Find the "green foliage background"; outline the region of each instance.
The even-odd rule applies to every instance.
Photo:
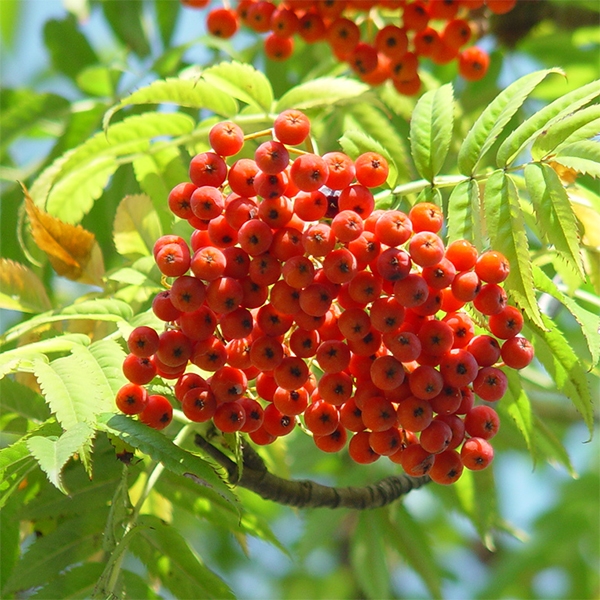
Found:
[[[0,516],[2,597],[357,598],[594,598],[598,596],[599,468],[597,439],[600,282],[600,249],[598,28],[586,25],[599,10],[595,2],[569,1],[569,11],[589,16],[570,28],[564,2],[543,2],[538,24],[519,40],[507,39],[502,20],[492,25],[499,37],[515,47],[494,46],[491,73],[473,85],[456,79],[454,67],[425,67],[422,99],[400,97],[387,84],[374,90],[354,78],[320,46],[301,47],[292,60],[280,65],[263,59],[260,40],[246,34],[232,45],[203,37],[180,40],[181,21],[194,19],[200,32],[203,17],[171,0],[69,2],[69,11],[43,25],[43,42],[51,67],[20,88],[3,87],[0,99],[1,256],[0,303],[6,323],[0,342]],[[175,221],[165,206],[169,189],[186,178],[190,157],[208,147],[207,134],[214,122],[231,117],[249,132],[269,126],[275,114],[290,106],[310,115],[318,152],[341,148],[353,157],[369,148],[383,152],[392,166],[387,188],[378,193],[378,206],[408,208],[421,199],[441,203],[448,217],[448,239],[468,237],[482,249],[491,245],[509,256],[513,269],[507,285],[511,299],[526,312],[526,335],[535,343],[537,362],[510,380],[509,394],[500,404],[502,430],[494,441],[499,455],[492,470],[466,474],[450,489],[432,485],[387,508],[361,512],[287,509],[225,484],[220,471],[193,446],[193,427],[179,418],[162,434],[114,412],[113,395],[125,381],[120,369],[125,339],[136,324],[157,324],[147,306],[162,284],[151,255],[153,240],[166,231],[189,235],[187,224]],[[263,451],[271,471],[295,478],[309,477],[332,485],[362,485],[394,472],[390,463],[354,466],[345,455],[324,456],[299,432]],[[84,227],[96,236],[97,245],[78,284],[56,275],[43,251],[32,240],[19,182],[26,184],[34,203],[65,223]],[[0,5],[4,61],[17,61],[18,32],[28,2],[5,0]],[[561,166],[573,170],[578,179],[565,187],[558,175]],[[85,23],[89,15],[108,32],[101,41]],[[128,465],[117,460],[114,452],[137,450]],[[27,160],[27,148],[35,148],[35,160]]]

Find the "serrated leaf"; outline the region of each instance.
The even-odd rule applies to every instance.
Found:
[[[409,512],[402,503],[396,503],[393,508],[393,514],[387,520],[382,532],[386,540],[406,561],[409,566],[418,574],[430,593],[435,598],[441,598],[441,579],[440,575],[441,569],[437,564],[427,532]]]
[[[127,382],[121,368],[125,354],[120,345],[111,340],[102,340],[93,344],[89,348],[79,345],[74,346],[71,355],[57,359],[48,364],[37,359],[34,363],[34,372],[47,402],[63,428],[67,430],[81,422],[94,423],[96,415],[111,410],[114,406],[114,397],[119,388]]]
[[[158,216],[149,197],[143,194],[126,196],[119,204],[116,211],[113,228],[113,238],[116,249],[122,255],[131,259],[151,255],[154,243],[161,235],[162,230]]]
[[[104,508],[88,512],[84,515],[67,520],[58,525],[57,529],[46,535],[39,537],[30,545],[17,564],[5,588],[4,593],[12,593],[41,586],[53,579],[62,571],[69,567],[79,564],[87,558],[98,551],[101,546],[102,533],[108,510]]]
[[[235,497],[228,485],[223,481],[210,464],[199,456],[188,452],[175,445],[161,433],[148,427],[141,423],[125,416],[110,413],[98,416],[97,427],[105,432],[115,435],[127,443],[160,462],[169,470],[179,475],[193,477],[194,482],[208,487],[230,502],[235,502]]]
[[[568,115],[556,122],[551,126],[540,134],[533,143],[531,152],[533,160],[538,160],[549,155],[559,146],[585,140],[594,137],[600,133],[600,105],[595,104]]]
[[[158,577],[163,585],[179,598],[234,598],[233,593],[220,578],[203,564],[199,557],[175,528],[165,523],[153,515],[143,515],[139,520],[138,534],[131,540],[130,549],[144,564],[148,569],[151,575]]]
[[[448,241],[451,242],[460,239],[465,239],[473,242],[478,249],[482,250],[482,230],[479,191],[479,185],[475,180],[471,179],[459,183],[453,190],[448,201]]]
[[[526,166],[524,171],[526,186],[540,224],[540,234],[543,239],[554,246],[562,258],[571,266],[581,279],[585,279],[585,272],[580,251],[580,241],[577,220],[567,193],[554,170],[546,164],[531,164]]]
[[[26,266],[9,259],[0,258],[0,308],[25,312],[39,313],[51,309],[51,304],[42,281],[33,271]]]
[[[458,160],[459,171],[465,175],[470,175],[474,173],[478,164],[504,130],[511,119],[539,83],[552,73],[563,73],[558,69],[551,69],[532,73],[518,79],[501,92],[484,110],[468,133],[459,151]]]
[[[533,420],[531,405],[530,401],[522,387],[518,373],[505,367],[503,370],[508,380],[508,388],[502,400],[502,408],[509,414],[516,424],[526,443],[528,450],[532,452]]]
[[[148,85],[137,90],[124,98],[116,105],[106,112],[103,121],[103,128],[107,129],[113,115],[124,107],[130,105],[157,104],[174,104],[185,107],[209,110],[221,116],[230,117],[238,113],[238,105],[234,96],[207,81],[178,78],[168,78],[164,80],[157,80]]]
[[[275,105],[274,112],[280,112],[284,110],[294,108],[300,110],[305,110],[321,108],[327,108],[357,102],[370,90],[369,86],[359,81],[342,77],[320,77],[300,84],[292,88],[281,97]]]
[[[530,142],[552,125],[581,107],[600,95],[600,80],[597,80],[564,95],[538,111],[514,130],[502,143],[498,149],[496,160],[497,166],[503,168],[509,166],[526,146]]]
[[[410,173],[408,164],[408,150],[406,142],[390,124],[389,120],[382,112],[372,105],[366,103],[362,103],[351,106],[350,113],[352,118],[361,128],[366,133],[378,142],[385,148],[395,165],[398,174],[396,179],[406,181],[410,179]]]
[[[258,107],[268,114],[273,103],[273,90],[267,77],[251,65],[234,61],[221,63],[204,70],[201,75],[201,79],[223,92],[247,104]]]
[[[34,242],[47,256],[53,268],[58,274],[74,281],[96,285],[102,285],[101,275],[104,271],[103,259],[94,235],[79,225],[73,225],[66,223],[42,210],[35,205],[26,188],[22,185],[25,198],[25,204]]]
[[[50,482],[64,494],[68,493],[62,482],[62,470],[68,461],[77,453],[82,453],[82,448],[89,447],[94,431],[88,423],[78,422],[56,440],[40,436],[35,436],[28,439],[26,443],[29,450],[47,476]]]
[[[133,311],[130,305],[118,299],[106,298],[96,298],[96,299],[79,302],[61,309],[36,316],[7,330],[4,335],[0,337],[0,343],[4,344],[15,340],[21,337],[26,333],[51,323],[67,320],[91,320],[119,322],[131,319],[133,315]],[[86,335],[81,337],[86,338],[89,345],[89,339]]]
[[[387,179],[387,183],[392,187],[398,178],[398,172],[394,160],[387,150],[377,141],[364,132],[355,130],[344,131],[343,136],[339,139],[339,143],[344,152],[353,159],[366,152],[371,151],[376,152],[383,156],[388,163],[389,171]]]
[[[540,327],[544,327],[534,292],[531,260],[523,216],[520,209],[517,189],[511,177],[502,171],[496,171],[491,175],[486,184],[485,195],[486,217],[486,225],[490,236],[492,248],[501,252],[508,260],[511,267],[509,275],[505,282],[505,286],[519,307],[523,309],[528,317]]]
[[[119,157],[147,151],[153,139],[160,136],[180,136],[191,132],[194,127],[194,120],[187,115],[176,113],[148,112],[130,117],[110,127],[107,132],[99,132],[82,144],[59,158],[43,172],[31,189],[31,196],[38,206],[46,203],[46,211],[67,223],[78,223],[92,207],[96,199],[100,197],[110,177],[119,165]]]
[[[579,173],[589,175],[595,178],[600,178],[600,142],[596,141],[587,140],[577,142],[561,147],[553,157],[552,160],[569,169],[572,169]]]
[[[447,155],[452,137],[454,105],[453,89],[451,84],[446,84],[439,88],[425,93],[419,100],[416,105],[411,118],[410,129],[411,153],[417,169],[421,176],[431,182],[440,171]]]
[[[354,533],[350,556],[352,567],[360,586],[370,599],[391,598],[390,577],[385,554],[384,535],[384,529],[382,522],[381,510],[378,511],[363,511],[359,514],[357,527]]]
[[[575,407],[582,416],[592,436],[594,426],[593,405],[585,370],[580,359],[560,330],[549,317],[542,315],[544,323],[544,328],[533,327],[534,337],[530,338],[534,346],[536,357],[548,372],[555,383],[558,390],[570,399]]]

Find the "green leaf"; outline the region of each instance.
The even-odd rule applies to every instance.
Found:
[[[116,105],[106,112],[103,121],[104,130],[108,128],[112,116],[124,107],[130,105],[159,104],[174,104],[185,107],[210,110],[221,116],[230,117],[237,114],[239,108],[234,96],[207,81],[178,78],[168,78],[164,80],[157,80],[148,85],[137,90],[124,98]]]
[[[3,90],[2,93],[5,97],[6,106],[0,112],[0,128],[2,135],[0,146],[3,150],[14,140],[27,133],[31,129],[42,122],[68,115],[69,101],[58,95],[50,93],[39,93],[29,89],[18,89],[16,90]],[[1,2],[0,6],[5,5]]]
[[[553,245],[559,254],[579,276],[582,280],[586,277],[580,250],[580,240],[577,220],[567,193],[555,171],[547,165],[541,164],[531,164],[526,166],[524,171],[526,186],[533,204],[536,215],[540,225],[540,236],[548,243]]]
[[[357,102],[363,99],[365,94],[370,91],[369,86],[356,80],[341,77],[337,78],[331,77],[322,77],[299,84],[284,94],[275,105],[274,112],[278,113],[288,109],[307,110],[321,108],[329,108]]]
[[[57,310],[41,314],[11,328],[0,338],[0,344],[8,343],[21,337],[26,333],[48,324],[67,320],[91,320],[119,322],[131,319],[133,312],[131,306],[121,300],[97,298],[92,300],[82,301],[66,307],[61,310]],[[73,334],[73,341],[82,334]]]
[[[130,117],[110,127],[107,133],[100,132],[79,146],[58,159],[41,174],[42,183],[35,182],[30,191],[31,195],[37,205],[42,205],[46,202],[46,211],[67,223],[78,223],[92,207],[95,200],[101,196],[110,176],[115,172],[119,165],[118,157],[148,151],[153,138],[160,136],[177,136],[192,132],[194,125],[193,119],[186,114],[147,112],[142,115]]]
[[[600,105],[596,104],[582,109],[559,120],[547,129],[542,132],[536,139],[532,146],[531,152],[533,160],[539,160],[549,155],[560,146],[588,139],[596,135],[600,132]]]
[[[440,568],[436,561],[427,530],[411,515],[402,503],[396,503],[393,508],[393,512],[387,520],[381,532],[385,539],[406,561],[409,566],[418,574],[430,593],[435,598],[442,598]]]
[[[107,507],[93,511],[89,511],[84,515],[63,521],[54,531],[38,538],[30,545],[17,564],[5,588],[4,593],[13,593],[43,585],[55,578],[59,573],[69,567],[77,565],[93,554],[97,553],[101,545],[103,528],[108,512]]]
[[[5,0],[0,3],[0,36],[3,46],[11,48],[18,29],[17,25],[21,8],[23,3],[19,0]]]
[[[458,167],[460,172],[466,175],[474,174],[478,164],[500,135],[505,129],[511,119],[539,83],[552,73],[563,73],[558,69],[550,69],[532,73],[518,79],[501,92],[484,110],[468,133],[460,149],[458,157]]]
[[[5,584],[18,560],[20,552],[20,541],[21,536],[20,531],[20,517],[19,510],[23,499],[13,496],[2,507],[0,511],[0,540],[2,540],[2,567],[0,570],[0,595]]]
[[[110,25],[112,30],[117,37],[126,47],[134,52],[140,57],[144,57],[150,55],[150,48],[147,33],[147,28],[144,22],[143,3],[139,2],[114,2],[110,0],[104,0],[101,4],[105,16]]]
[[[116,249],[121,255],[133,260],[142,256],[151,256],[154,243],[162,234],[162,228],[157,214],[149,197],[143,194],[126,196],[119,204],[116,211],[113,228],[113,238]]]
[[[600,178],[600,142],[588,140],[584,140],[570,144],[566,146],[562,146],[552,158],[553,161],[558,163],[565,167],[572,169],[580,173],[589,175],[595,178]]]
[[[538,418],[534,415],[533,427],[534,441],[538,453],[542,456],[549,462],[555,462],[564,466],[571,477],[576,478],[578,476],[573,466],[568,452],[559,438],[544,422],[543,420]]]
[[[89,348],[79,345],[73,347],[72,355],[57,359],[48,364],[40,360],[34,361],[34,373],[52,411],[63,428],[67,430],[81,422],[93,423],[97,414],[111,410],[114,406],[114,398],[118,389],[127,382],[121,369],[125,354],[120,345],[111,340],[102,340],[93,344]]]
[[[208,487],[229,501],[235,503],[235,496],[229,487],[214,470],[212,465],[197,455],[190,453],[175,445],[161,433],[139,422],[125,416],[108,413],[98,417],[97,424],[98,428],[119,438],[148,455],[155,460],[159,461],[169,470],[175,473],[189,478],[199,485]]]
[[[68,460],[77,453],[82,453],[82,449],[89,447],[94,431],[87,423],[78,422],[56,440],[40,436],[31,437],[27,441],[27,447],[47,476],[50,482],[64,494],[68,493],[62,482],[62,470]]]
[[[234,98],[263,110],[266,113],[270,112],[273,101],[273,92],[270,82],[264,74],[256,69],[251,65],[233,61],[221,63],[204,70],[201,75],[201,79]]]
[[[505,283],[505,287],[518,305],[534,323],[543,328],[539,309],[534,292],[531,260],[523,216],[520,209],[517,189],[511,177],[502,171],[495,171],[486,182],[485,194],[486,222],[487,229],[490,234],[492,248],[504,254],[511,266],[510,273]]]
[[[380,516],[373,511],[363,511],[359,514],[358,523],[353,538],[350,557],[353,570],[360,586],[369,599],[391,598],[390,577],[385,552],[383,529]]]
[[[508,380],[508,387],[505,395],[502,400],[502,409],[506,411],[515,422],[525,441],[528,449],[532,452],[533,421],[531,405],[530,401],[522,387],[518,373],[511,369],[505,368],[503,370]]]
[[[600,80],[597,80],[564,95],[538,111],[514,130],[499,147],[496,157],[497,166],[503,168],[512,163],[529,142],[536,138],[552,125],[578,109],[600,95]]]
[[[446,84],[439,88],[425,93],[416,104],[410,124],[411,153],[417,170],[421,176],[431,182],[436,175],[440,172],[448,152],[452,135],[454,106],[453,89],[451,84]]]
[[[0,258],[0,308],[25,312],[39,313],[51,309],[51,304],[42,281],[33,271],[26,266],[8,259]]]
[[[77,22],[74,15],[69,14],[62,20],[52,19],[47,21],[44,26],[44,40],[50,54],[54,68],[74,80],[79,72],[89,65],[97,64],[99,60],[87,39],[77,28]]]
[[[176,25],[180,10],[180,5],[170,0],[156,0],[155,2],[156,18],[161,39],[165,48],[169,48]]]
[[[96,584],[103,570],[103,564],[96,562],[90,562],[75,567],[59,575],[52,581],[45,585],[29,598],[37,600],[49,600],[60,598],[64,600],[71,599],[75,600],[92,597]]]
[[[581,331],[585,337],[592,359],[592,367],[596,365],[600,360],[600,317],[596,314],[587,310],[582,307],[574,300],[565,294],[561,292],[552,280],[537,265],[533,265],[534,282],[537,289],[542,292],[549,294],[555,298],[565,306],[577,321],[581,327]]]
[[[10,413],[14,413],[34,422],[42,422],[49,418],[48,409],[41,395],[35,392],[29,387],[18,382],[11,378],[5,377],[0,380],[0,397],[2,401],[1,408],[2,414]]]
[[[179,598],[234,598],[233,593],[222,580],[203,564],[201,560],[175,528],[165,523],[153,515],[142,515],[139,520],[140,527],[136,528],[137,534],[131,541],[130,549],[144,564],[152,576],[157,577],[166,588]]]
[[[594,426],[593,405],[585,370],[580,359],[560,330],[549,317],[542,315],[544,323],[544,328],[533,327],[534,337],[530,338],[534,346],[536,357],[541,363],[552,378],[558,390],[567,396],[582,416],[592,436]]]
[[[115,81],[120,73],[115,69],[111,69],[102,65],[95,65],[83,69],[77,76],[76,81],[81,90],[88,94],[96,96],[111,98],[114,94],[116,81]]]
[[[339,143],[344,152],[353,159],[366,152],[371,151],[376,152],[383,156],[387,161],[389,166],[389,172],[387,182],[390,186],[393,186],[398,177],[395,162],[387,150],[377,141],[367,134],[357,130],[344,131],[344,135],[340,138]]]
[[[479,250],[483,247],[481,240],[482,230],[479,191],[479,185],[474,179],[469,179],[458,184],[453,190],[448,201],[448,242],[460,239],[465,239],[473,242]]]
[[[406,181],[410,179],[407,143],[390,124],[389,119],[379,110],[370,104],[364,103],[352,105],[349,112],[354,122],[368,135],[379,143],[387,152],[392,159],[398,174],[396,179]],[[391,185],[395,185],[395,180]]]

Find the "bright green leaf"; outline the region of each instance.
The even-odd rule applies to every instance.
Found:
[[[564,305],[574,317],[581,327],[581,331],[585,337],[592,359],[592,366],[596,365],[600,359],[600,317],[596,314],[587,310],[582,307],[574,300],[560,291],[553,281],[542,270],[534,264],[533,269],[534,280],[536,288],[540,291],[551,295]]]
[[[364,95],[370,90],[369,86],[356,80],[344,78],[323,77],[312,79],[293,88],[284,94],[275,105],[274,111],[279,113],[287,109],[307,110],[321,108],[329,108],[357,102],[364,99]]]
[[[562,73],[557,69],[550,69],[529,74],[514,82],[499,94],[485,109],[479,117],[467,135],[460,149],[458,157],[458,167],[460,172],[466,175],[472,175],[480,161],[506,127],[511,119],[539,83],[552,73]]]
[[[540,313],[534,291],[531,260],[523,216],[520,209],[517,189],[511,177],[502,171],[496,171],[487,181],[485,190],[486,224],[490,236],[492,248],[504,254],[511,266],[510,273],[505,283],[506,288],[519,306],[524,310],[528,317],[540,327],[543,327]]]
[[[50,482],[65,494],[68,493],[62,482],[62,470],[66,463],[74,454],[82,452],[82,448],[89,445],[94,432],[87,423],[78,422],[56,440],[40,436],[31,437],[27,441],[27,447],[47,476]]]
[[[521,385],[519,375],[514,370],[505,368],[503,371],[507,377],[508,381],[508,387],[505,395],[502,400],[503,408],[511,417],[515,422],[525,441],[528,449],[532,451],[533,421],[531,404]]]
[[[117,208],[113,228],[113,238],[117,251],[122,255],[130,259],[151,255],[154,243],[162,234],[160,222],[151,200],[148,196],[142,194],[127,196],[122,200]]]
[[[469,179],[458,184],[453,190],[448,201],[448,241],[451,242],[460,239],[465,239],[473,242],[478,249],[482,249],[481,237],[482,233],[479,191],[479,185],[475,180]]]
[[[33,271],[26,266],[8,259],[0,258],[0,308],[26,312],[39,313],[51,309],[51,304],[42,281]]]
[[[453,89],[451,84],[446,84],[438,89],[427,92],[418,101],[411,118],[410,129],[411,153],[417,169],[421,176],[430,181],[440,172],[448,152],[452,136],[454,105]]]
[[[236,61],[224,62],[204,70],[201,76],[202,80],[234,98],[263,110],[266,114],[270,111],[273,101],[273,91],[270,83],[266,76],[249,64],[243,64]]]
[[[221,116],[230,117],[238,113],[238,105],[233,96],[206,81],[180,78],[168,78],[164,80],[157,80],[148,85],[137,90],[124,98],[107,112],[103,121],[104,129],[108,128],[112,116],[119,110],[128,105],[159,104],[173,104],[184,107],[210,110]]]
[[[533,159],[538,160],[547,156],[560,146],[588,139],[596,135],[600,132],[600,105],[595,104],[568,115],[556,122],[536,138],[531,150]]]
[[[541,164],[531,164],[526,166],[524,172],[526,185],[533,204],[536,215],[540,225],[540,235],[547,243],[552,244],[560,255],[582,279],[586,278],[580,250],[580,240],[577,220],[567,193],[555,171],[547,165]]]
[[[115,76],[115,72],[107,67],[100,65],[94,65],[84,69],[77,74],[76,81],[79,86],[85,93],[96,96],[105,97],[112,97],[114,93]]]
[[[536,357],[548,372],[555,383],[557,389],[568,397],[582,416],[589,430],[591,436],[594,426],[593,405],[585,369],[580,358],[559,329],[548,316],[542,315],[544,322],[544,328],[533,327],[534,337],[530,338],[534,346]]]
[[[600,80],[597,80],[574,90],[564,95],[538,111],[514,130],[499,147],[496,157],[497,166],[503,168],[510,165],[525,147],[529,143],[554,124],[600,95]]]
[[[600,178],[600,141],[583,140],[566,146],[562,146],[552,158],[552,160],[567,168],[572,169],[582,174],[586,174],[596,178]]]

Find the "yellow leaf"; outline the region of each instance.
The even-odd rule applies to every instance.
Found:
[[[0,258],[0,308],[15,310],[25,312],[39,313],[51,309],[51,304],[42,281],[33,271],[26,266],[9,259]]]
[[[548,164],[556,173],[562,182],[562,183],[566,185],[573,184],[576,180],[578,176],[578,172],[574,169],[565,166],[558,163],[554,161],[550,161]]]
[[[34,204],[25,186],[21,183],[25,198],[26,211],[30,221],[32,236],[36,244],[47,256],[54,270],[60,275],[74,281],[96,285],[102,285],[101,277],[104,271],[102,256],[94,235],[79,225],[68,224],[47,213]]]

